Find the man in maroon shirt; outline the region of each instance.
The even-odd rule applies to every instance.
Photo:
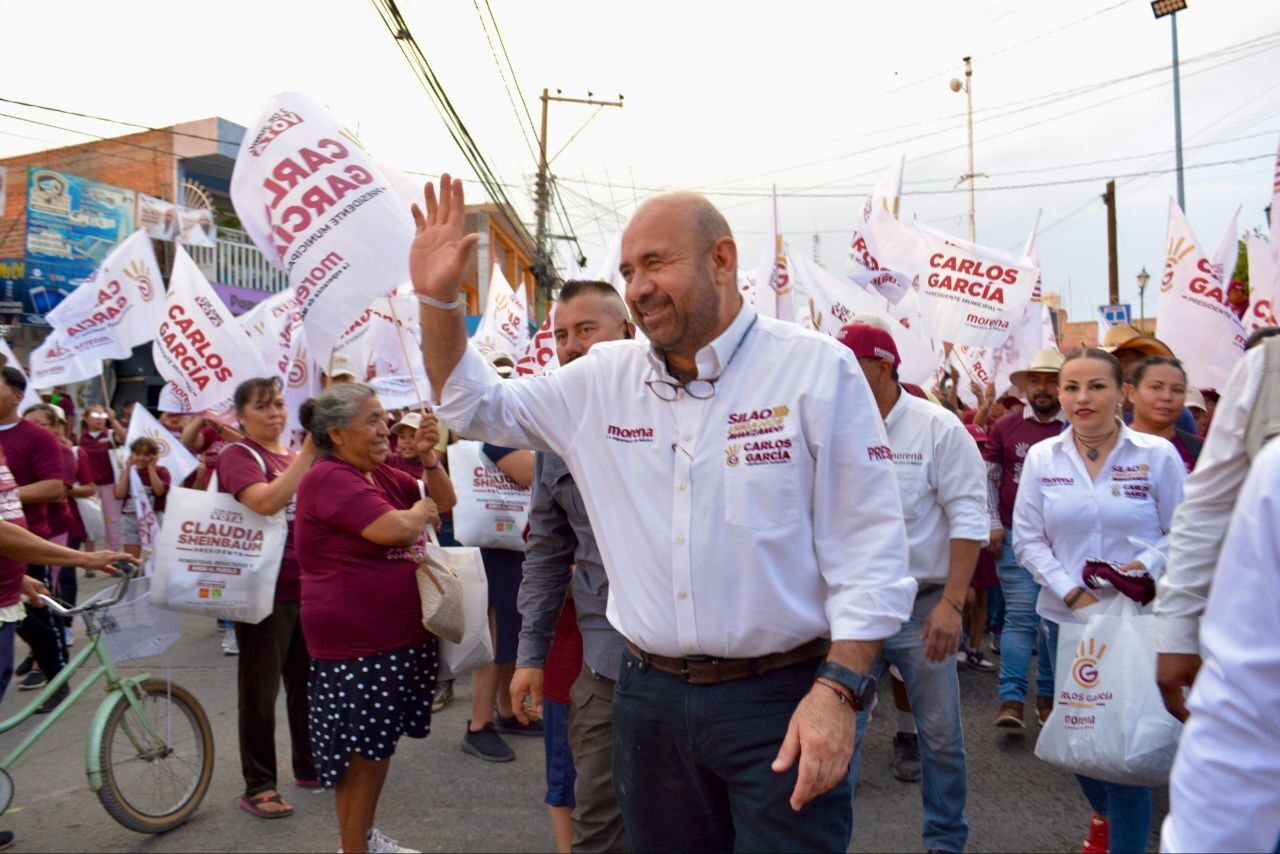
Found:
[[[46,540],[51,536],[48,515],[48,504],[62,501],[65,495],[61,447],[57,439],[49,430],[19,417],[18,408],[26,388],[26,381],[22,373],[13,367],[0,367],[0,445],[15,482],[29,531]],[[65,661],[60,634],[48,609],[28,607],[18,633],[28,644],[41,671],[28,673],[20,688],[27,690],[40,688],[60,671]],[[30,564],[27,573],[47,586],[49,581],[46,566]],[[66,686],[45,705],[52,709],[67,691]]]
[[[1031,445],[1059,434],[1065,426],[1058,398],[1058,375],[1063,362],[1063,354],[1052,348],[1041,351],[1026,370],[1012,373],[1011,381],[1023,390],[1028,404],[1021,413],[1008,413],[989,429],[983,452],[988,471],[988,508],[991,516],[990,551],[995,560],[1005,607],[1000,649],[1001,662],[999,686],[1001,705],[995,721],[996,727],[1022,729],[1024,700],[1027,692],[1031,653],[1041,624],[1035,609],[1039,586],[1029,572],[1016,562],[1009,533],[1023,462]],[[1053,686],[1051,657],[1042,644],[1037,679],[1037,713],[1042,723],[1052,705]]]

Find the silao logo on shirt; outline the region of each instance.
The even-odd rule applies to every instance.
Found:
[[[752,436],[764,435],[780,432],[785,429],[785,422],[790,413],[789,406],[782,404],[755,410],[731,413],[727,420],[728,431],[727,436],[728,440],[742,439]]]

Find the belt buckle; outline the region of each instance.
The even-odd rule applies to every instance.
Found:
[[[721,659],[707,656],[689,656],[681,659],[681,675],[688,684],[702,685],[717,684],[721,681]],[[713,667],[714,677],[710,680],[703,678],[695,678],[689,668],[689,663],[700,664],[708,664]]]

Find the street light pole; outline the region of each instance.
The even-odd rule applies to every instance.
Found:
[[[977,176],[975,172],[974,165],[973,125],[972,110],[972,72],[971,57],[964,57],[965,79],[963,83],[953,78],[950,82],[950,87],[953,92],[958,92],[962,90],[966,93],[967,103],[968,173],[960,179],[962,184],[967,178],[969,184],[969,241],[973,243],[976,239],[975,206],[975,180]]]
[[[1176,17],[1178,12],[1187,9],[1187,0],[1151,0],[1151,8],[1156,19],[1167,16],[1171,18],[1173,88],[1174,104],[1176,171],[1177,200],[1181,209],[1185,212],[1184,174],[1182,144],[1180,85],[1180,71]]]
[[[1138,284],[1140,304],[1140,313],[1142,329],[1143,334],[1147,334],[1147,330],[1145,326],[1145,289],[1151,277],[1143,265],[1141,270],[1136,276]]]

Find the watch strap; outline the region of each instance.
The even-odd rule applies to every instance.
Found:
[[[860,710],[868,708],[876,688],[876,681],[871,677],[853,670],[835,662],[825,661],[819,667],[815,678],[824,678],[836,683],[847,689],[854,700],[856,708]]]

